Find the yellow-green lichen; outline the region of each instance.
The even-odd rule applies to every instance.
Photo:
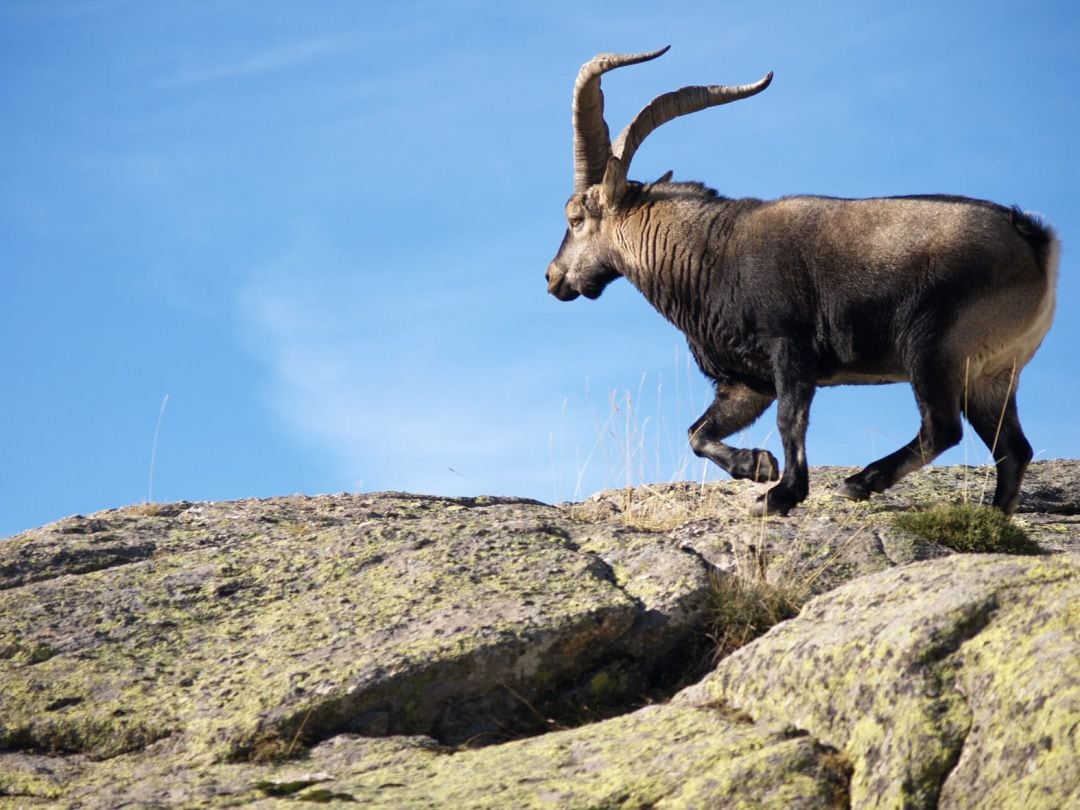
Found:
[[[311,750],[305,760],[290,762],[196,764],[169,756],[135,754],[87,764],[75,774],[51,807],[76,807],[81,796],[112,805],[234,807],[276,800],[349,801],[376,810],[442,807],[497,808],[691,808],[713,806],[754,807],[777,806],[832,807],[845,789],[845,773],[835,765],[836,755],[807,738],[793,739],[778,729],[730,722],[715,712],[684,707],[653,706],[625,716],[583,727],[476,750],[453,752],[421,738],[385,738],[337,737]]]
[[[951,781],[967,771],[982,791],[996,783],[1006,796],[1019,781],[1032,786],[1040,778],[1061,788],[1077,745],[1068,730],[1051,718],[1075,717],[1079,706],[1076,631],[1056,618],[1070,614],[1056,582],[1079,604],[1076,565],[1061,560],[957,556],[886,572],[848,585],[809,604],[798,618],[726,660],[701,690],[706,698],[727,700],[754,717],[791,723],[844,752],[854,766],[850,798],[855,806],[935,806],[948,774]],[[1051,742],[1015,766],[1002,764],[1016,753],[979,753],[978,739],[1008,740],[1015,734],[1014,752],[1045,737]],[[1011,780],[979,775],[1019,768]],[[1034,761],[1055,763],[1032,777]],[[989,645],[995,648],[994,656],[973,657]],[[1029,692],[1027,703],[1009,692]]]
[[[335,526],[274,519],[234,528],[227,523],[181,526],[167,533],[170,551],[135,566],[83,574],[63,585],[36,583],[33,597],[22,591],[0,591],[0,607],[20,648],[0,664],[0,708],[4,709],[6,743],[110,757],[173,735],[200,761],[230,759],[256,749],[258,741],[280,735],[289,738],[302,726],[304,742],[320,739],[372,710],[393,728],[427,730],[445,701],[502,692],[502,681],[529,698],[584,666],[631,628],[639,609],[633,600],[594,571],[591,557],[573,551],[541,521],[518,520],[511,530],[484,521],[447,523],[445,504],[420,501],[425,507],[411,518]],[[69,625],[82,628],[69,653],[54,655],[47,636]],[[517,660],[528,650],[536,657],[526,673],[516,674]],[[25,607],[41,601],[50,614],[26,613]],[[183,518],[203,518],[192,508]]]

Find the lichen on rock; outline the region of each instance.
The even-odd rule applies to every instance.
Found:
[[[694,629],[693,605],[708,586],[703,563],[684,554],[678,577],[663,589],[670,618],[634,587],[648,576],[624,549],[611,549],[625,572],[623,586],[600,555],[577,548],[557,509],[514,499],[461,500],[378,495],[299,498],[188,506],[170,516],[132,514],[124,510],[95,516],[79,539],[106,533],[150,552],[107,569],[86,570],[81,560],[0,591],[3,703],[0,746],[112,757],[166,738],[208,761],[242,758],[275,739],[310,743],[339,732],[429,734],[453,744],[481,735],[517,734],[536,723],[536,710],[589,672],[632,657],[646,672]],[[0,545],[0,553],[60,559],[73,520]]]
[[[750,520],[745,510],[762,486],[740,482],[660,485],[600,494],[581,504],[551,506],[516,498],[444,498],[393,493],[145,505],[66,519],[0,542],[0,807],[275,807],[287,802],[361,803],[373,807],[1060,807],[1080,805],[1076,717],[1080,716],[1080,556],[1078,462],[1037,462],[1030,468],[1017,520],[1047,556],[955,555],[947,547],[894,528],[892,514],[930,504],[976,500],[983,472],[967,468],[927,468],[867,505],[831,501],[824,492],[847,471],[815,469],[811,497],[787,519]],[[666,699],[713,663],[706,644],[717,599],[729,599],[716,583],[745,582],[745,593],[780,591],[799,614],[722,661],[704,681]]]
[[[1080,598],[1080,557],[1069,555],[1045,560],[980,554],[923,562],[859,579],[809,603],[800,615],[722,662],[715,672],[676,699],[688,703],[722,700],[760,720],[786,722],[844,753],[853,764],[852,803],[859,807],[991,807],[1021,795],[1032,797],[1028,807],[1058,807],[1080,783],[1080,751],[1075,723],[1080,711],[1080,627],[1075,620]]]

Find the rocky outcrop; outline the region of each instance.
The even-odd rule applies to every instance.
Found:
[[[1080,556],[1021,558],[1002,555],[970,555],[914,564],[857,580],[809,603],[800,616],[725,659],[713,674],[678,697],[677,702],[705,705],[721,701],[759,720],[786,723],[843,752],[852,764],[851,799],[856,807],[1020,807],[1080,807]]]
[[[844,805],[847,788],[847,766],[833,752],[805,736],[793,736],[783,728],[728,719],[721,711],[671,706],[652,706],[597,724],[483,748],[457,751],[441,747],[428,737],[369,738],[348,734],[335,736],[308,751],[302,760],[275,764],[215,763],[193,766],[180,757],[148,753],[122,755],[101,763],[79,757],[7,756],[3,765],[9,791],[21,791],[22,806],[30,806],[28,795],[49,796],[48,807],[273,807],[292,801],[331,802],[388,810],[417,810],[421,808],[462,808],[729,807],[831,808]]]
[[[981,473],[963,468],[928,469],[878,501],[853,505],[816,496],[792,518],[763,521],[744,517],[756,486],[735,482],[626,489],[560,508],[512,498],[455,499],[393,494],[299,497],[212,504],[144,505],[71,518],[0,542],[0,807],[274,806],[299,800],[357,802],[374,807],[661,807],[1010,806],[1066,806],[1079,781],[1076,717],[1080,716],[1079,558],[1080,463],[1046,462],[1031,467],[1019,521],[1051,556],[961,555],[893,528],[889,514],[912,503],[969,498]],[[796,619],[781,624],[667,703],[665,698],[705,673],[717,576],[792,583],[813,599]],[[843,470],[817,470],[815,494]]]
[[[0,592],[0,657],[6,661],[0,746],[111,757],[166,740],[189,756],[216,762],[263,755],[275,748],[346,732],[369,735],[424,734],[450,744],[521,734],[562,713],[597,709],[645,692],[684,647],[703,620],[709,583],[705,563],[669,544],[647,544],[617,526],[582,532],[556,508],[516,499],[457,500],[397,495],[372,495],[141,507],[68,520],[0,544],[0,566],[10,586]]]

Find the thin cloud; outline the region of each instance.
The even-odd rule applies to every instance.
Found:
[[[237,312],[242,339],[269,372],[265,384],[266,400],[286,431],[304,444],[325,453],[348,488],[400,489],[445,494],[474,494],[487,491],[536,492],[547,487],[546,438],[551,417],[542,406],[520,407],[529,397],[517,388],[530,376],[508,368],[499,373],[505,384],[499,391],[491,391],[486,368],[461,361],[476,354],[472,336],[440,327],[437,335],[417,334],[416,313],[447,305],[442,291],[433,302],[414,292],[408,309],[397,311],[394,294],[379,290],[355,263],[342,256],[318,234],[302,235],[284,257],[252,274],[240,293]]]
[[[214,64],[195,65],[184,68],[158,82],[160,86],[170,88],[195,86],[201,84],[256,77],[269,74],[282,72],[302,67],[319,59],[345,50],[345,44],[338,38],[329,37],[311,39],[285,45]]]

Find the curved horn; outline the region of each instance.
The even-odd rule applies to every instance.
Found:
[[[762,91],[769,86],[774,74],[770,71],[765,77],[751,84],[731,86],[722,85],[685,87],[659,96],[643,108],[620,134],[614,145],[613,154],[619,158],[624,169],[628,169],[633,156],[644,139],[657,128],[675,118],[715,106],[746,98]]]
[[[598,54],[582,66],[575,81],[573,105],[575,192],[580,192],[602,180],[607,162],[612,153],[609,131],[603,117],[604,100],[600,85],[600,76],[609,70],[654,59],[664,54],[671,46],[667,46],[659,50],[635,54]]]

